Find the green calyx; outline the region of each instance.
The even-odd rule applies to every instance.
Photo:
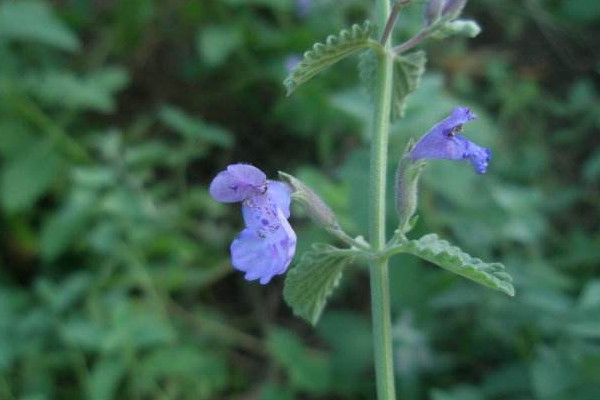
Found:
[[[415,162],[411,160],[409,154],[415,144],[411,141],[407,145],[403,155],[399,160],[395,178],[395,205],[399,220],[398,232],[402,235],[406,234],[412,227],[413,217],[416,212],[418,200],[418,184],[419,178],[427,162],[420,160]]]

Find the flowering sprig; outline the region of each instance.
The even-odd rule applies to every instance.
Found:
[[[288,221],[291,201],[301,204],[313,220],[347,247],[317,244],[304,254],[286,277],[284,287],[284,297],[295,313],[313,324],[317,323],[329,297],[342,278],[344,270],[356,260],[369,263],[378,400],[395,400],[391,331],[388,265],[388,259],[398,253],[409,253],[460,276],[512,296],[514,292],[510,277],[500,263],[487,263],[464,252],[434,234],[428,234],[418,239],[407,237],[416,221],[419,178],[429,159],[468,160],[477,174],[486,174],[491,158],[491,151],[472,142],[461,133],[464,125],[476,118],[468,107],[457,107],[444,119],[435,125],[414,144],[410,141],[398,162],[395,191],[399,225],[392,238],[386,242],[386,206],[388,139],[393,102],[401,105],[401,112],[407,96],[419,86],[426,59],[423,51],[402,54],[429,38],[444,38],[457,33],[472,37],[480,31],[476,22],[458,19],[468,0],[430,0],[426,8],[424,26],[419,33],[396,47],[392,45],[394,25],[402,7],[409,5],[410,0],[395,0],[393,9],[390,0],[377,0],[378,25],[385,27],[380,39],[373,38],[375,26],[368,22],[331,36],[323,43],[316,43],[284,80],[288,95],[322,71],[352,54],[365,51],[374,64],[371,75],[373,98],[375,104],[371,145],[369,195],[369,243],[360,236],[354,238],[343,231],[333,210],[307,185],[289,174],[280,173],[281,182],[268,180],[262,170],[247,164],[234,164],[218,174],[211,183],[210,193],[218,201],[226,203],[241,202],[245,227],[231,244],[231,258],[233,267],[244,272],[247,280],[258,279],[263,284],[286,271],[295,254],[296,236]]]

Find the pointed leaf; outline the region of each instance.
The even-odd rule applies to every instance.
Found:
[[[286,78],[284,84],[287,90],[287,95],[290,95],[300,85],[330,66],[354,53],[359,50],[377,43],[370,40],[370,36],[374,29],[372,25],[368,20],[362,25],[354,24],[350,30],[343,30],[337,35],[331,35],[326,39],[325,43],[316,43],[311,50],[304,53],[304,58]]]
[[[126,362],[119,356],[108,355],[101,358],[95,364],[91,372],[88,376],[87,387],[89,399],[94,400],[108,400],[113,399],[118,389],[119,383],[125,374],[126,370]]]
[[[396,56],[394,59],[394,80],[393,91],[392,114],[392,119],[396,119],[403,116],[406,105],[406,100],[409,94],[416,90],[420,84],[421,78],[425,71],[425,67],[427,59],[425,51],[418,51],[402,56]]]
[[[346,250],[342,250],[329,245],[321,244],[315,244],[308,252],[304,253],[298,265],[287,273],[285,281],[283,294],[286,301],[293,310],[295,314],[316,325],[326,304],[328,298],[339,283],[344,269],[348,263],[352,262],[354,254]]]
[[[502,292],[510,296],[514,296],[515,292],[510,275],[505,272],[505,267],[500,263],[486,263],[479,259],[472,257],[458,248],[441,239],[435,234],[430,234],[424,236],[417,240],[411,240],[406,245],[406,251],[419,257],[435,264],[440,267],[472,280],[483,285]]]
[[[32,205],[51,188],[52,184],[58,179],[60,179],[61,166],[62,162],[59,156],[52,146],[52,143],[45,141],[41,141],[28,149],[18,158],[11,160],[0,173],[0,201],[4,209],[9,212],[17,212],[26,209]]]

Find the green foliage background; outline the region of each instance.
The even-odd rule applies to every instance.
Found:
[[[218,204],[206,194],[212,176],[230,162],[252,162],[274,177],[277,169],[293,173],[314,187],[338,213],[341,224],[354,234],[366,233],[367,144],[370,108],[367,93],[360,88],[355,64],[345,61],[285,99],[286,60],[334,32],[366,20],[373,5],[369,0],[314,0],[310,14],[300,17],[292,0],[179,0],[73,1],[4,0],[0,10],[0,400],[79,399],[257,399],[371,399],[374,395],[369,319],[368,276],[363,268],[350,268],[316,328],[294,317],[282,300],[282,278],[265,287],[248,283],[228,265],[228,244],[242,225],[237,207]],[[481,118],[466,129],[473,140],[494,150],[489,174],[476,177],[465,163],[431,162],[425,174],[415,238],[432,230],[479,257],[503,262],[514,277],[518,296],[509,298],[407,256],[394,258],[391,266],[395,349],[400,399],[465,400],[594,400],[600,398],[600,99],[598,90],[600,7],[597,0],[471,0],[464,15],[479,20],[485,31],[474,40],[455,39],[427,44],[429,67],[421,88],[407,101],[406,116],[393,126],[390,155],[394,164],[409,137],[418,137],[455,105],[470,105]],[[295,209],[293,221],[300,239],[298,255],[325,236]],[[420,29],[423,3],[418,1],[401,16],[396,42]]]

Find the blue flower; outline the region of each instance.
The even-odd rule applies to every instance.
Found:
[[[291,191],[286,185],[280,182],[267,180],[265,174],[256,167],[246,164],[233,164],[216,176],[211,183],[209,191],[214,200],[225,203],[242,202],[242,214],[246,226],[234,240],[230,248],[232,265],[239,270],[245,272],[245,277],[248,281],[259,279],[261,284],[266,284],[276,275],[284,273],[289,265],[295,253],[296,243],[296,236],[288,221],[290,214]]]
[[[457,132],[462,132],[462,125],[476,118],[469,108],[465,107],[458,107],[453,110],[451,114],[432,128],[432,129],[421,138],[410,152],[410,160],[415,161],[421,159],[443,159],[458,160],[465,159],[469,160],[476,172],[482,174],[486,172],[491,156],[491,151],[475,144],[462,135]]]

